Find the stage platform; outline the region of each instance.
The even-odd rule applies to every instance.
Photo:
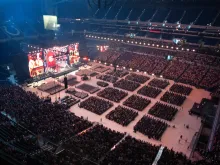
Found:
[[[83,99],[89,96],[87,95],[89,94],[82,92],[80,92],[76,90],[73,88],[68,88],[66,91],[66,93],[70,94],[78,98]]]
[[[93,86],[85,83],[82,84],[78,86],[75,87],[79,89],[80,89],[89,93],[92,94],[100,90],[100,88],[96,87]]]
[[[40,86],[37,87],[37,89],[41,90],[41,91],[49,93],[51,95],[55,94],[65,89],[65,87],[59,84],[59,83],[55,81],[51,81],[46,83],[40,85]]]

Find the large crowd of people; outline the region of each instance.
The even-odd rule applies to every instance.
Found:
[[[127,75],[125,79],[128,80],[143,84],[150,79],[150,78],[146,76],[140,75],[133,73],[129,74],[128,77]]]
[[[159,146],[151,145],[150,143],[146,143],[142,141],[138,140],[135,139],[129,136],[127,136],[115,149],[108,153],[102,161],[101,160],[101,165],[105,165],[109,164],[114,165],[141,165],[145,164],[149,165],[153,163],[154,159],[156,156],[159,149]]]
[[[77,153],[83,157],[89,158],[91,160],[96,162],[99,160],[109,151],[123,138],[124,134],[108,129],[101,125],[96,125],[95,127],[89,130],[88,130],[84,133],[77,136],[76,136],[66,143],[65,145],[67,148],[69,150],[75,153]]]
[[[218,75],[220,63],[220,59],[213,56],[203,55],[194,52],[176,51],[164,50],[153,48],[149,48],[137,46],[125,45],[119,45],[123,47],[129,51],[122,52],[111,52],[111,56],[116,58],[117,60],[115,61],[119,67],[128,69],[137,70],[144,72],[146,72],[151,75],[152,74],[160,76],[161,74],[165,78],[171,79],[180,82],[204,88],[209,88],[215,85],[216,81],[220,79]],[[167,53],[175,57],[171,62],[166,59]],[[212,67],[209,69],[207,68]]]
[[[11,118],[15,118],[16,122],[17,122],[28,129],[32,131],[36,134],[40,134],[45,137],[54,142],[58,142],[67,139],[72,136],[91,126],[91,123],[77,116],[72,113],[68,113],[66,110],[66,106],[58,103],[49,103],[45,102],[33,93],[31,92],[26,92],[21,88],[17,86],[12,86],[10,87],[0,87],[0,93],[2,93],[0,96],[0,102],[1,110],[5,113],[11,116]]]
[[[118,69],[115,71],[113,70],[106,73],[107,74],[109,74],[113,76],[122,78],[123,77],[128,74],[129,74],[129,72],[125,70],[118,70]]]
[[[144,86],[140,89],[139,89],[137,93],[148,97],[155,98],[162,92],[162,90],[158,88],[156,88],[149,86]]]
[[[137,131],[147,136],[149,137],[147,138],[152,138],[157,140],[161,140],[161,138],[163,134],[167,128],[168,126],[168,124],[164,122],[153,118],[149,116],[143,116],[141,120],[135,125],[134,129],[135,133]]]
[[[164,78],[165,78],[173,80],[177,80],[181,75],[187,68],[187,67],[189,64],[185,62],[180,62],[182,61],[175,60],[174,62],[173,60],[166,70],[162,73]]]
[[[138,112],[136,112],[128,108],[120,106],[117,107],[112,111],[108,114],[106,116],[107,119],[114,121],[119,124],[123,126],[126,126],[131,122],[138,116]]]
[[[113,84],[113,86],[119,88],[129,91],[133,91],[137,89],[140,85],[141,84],[132,81],[124,80],[126,79],[122,79]]]
[[[109,102],[111,101],[107,101],[103,99],[102,99],[92,96],[87,99],[81,102],[80,101],[79,107],[82,108],[83,108],[92,112],[99,115],[103,114],[103,113],[113,106],[113,103]]]
[[[187,84],[193,85],[195,86],[199,86],[200,81],[201,82],[205,75],[208,70],[208,68],[207,67],[202,65],[198,65],[194,64],[195,65],[190,65],[186,70],[181,76],[178,80],[180,82]]]
[[[184,95],[189,95],[191,93],[192,89],[191,87],[179,84],[174,84],[170,87],[170,91],[173,92],[178,93]]]
[[[103,97],[104,98],[115,102],[119,102],[129,94],[121,90],[119,90],[111,87],[107,87],[109,88],[106,88],[103,90],[97,93],[97,94],[99,97]]]
[[[159,88],[164,89],[170,84],[169,81],[165,80],[159,79],[154,78],[153,80],[149,82],[149,85],[155,87]]]
[[[143,111],[151,102],[151,100],[135,95],[133,95],[129,97],[123,104],[124,105],[139,111]]]
[[[186,98],[186,96],[173,93],[174,92],[167,92],[161,97],[160,101],[161,100],[163,101],[174,105],[181,106],[184,102]]]
[[[178,111],[178,109],[172,106],[158,102],[152,107],[151,107],[149,111],[148,112],[149,114],[162,119],[166,120],[171,121],[173,120],[175,116]]]

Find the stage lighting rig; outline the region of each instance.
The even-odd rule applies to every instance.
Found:
[[[118,0],[87,0],[90,7],[93,8],[94,7],[100,9],[101,8],[105,8],[109,7]]]

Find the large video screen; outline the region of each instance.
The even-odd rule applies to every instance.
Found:
[[[71,66],[76,63],[79,62],[80,57],[79,54],[79,45],[80,44],[77,43],[69,45],[68,49],[69,53],[69,62],[70,66]]]
[[[57,16],[47,15],[43,15],[44,27],[45,29],[50,30],[57,30]]]
[[[54,51],[52,50],[54,49],[45,49],[44,54],[45,58],[44,62],[45,72],[55,72],[57,71],[56,68],[57,70],[56,65],[56,55]]]
[[[43,57],[42,50],[41,52],[29,54],[28,57],[28,65],[30,76],[30,77],[34,77],[44,73]]]

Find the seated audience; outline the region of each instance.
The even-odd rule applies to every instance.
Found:
[[[113,84],[113,86],[119,88],[129,91],[133,91],[139,87],[140,85],[140,84],[135,82],[122,79]]]
[[[97,93],[97,96],[102,97],[109,100],[116,102],[120,102],[120,100],[121,100],[127,96],[129,94],[125,92],[124,91],[109,87],[107,88],[106,88],[103,90]]]
[[[143,86],[140,90],[139,89],[137,93],[148,97],[155,98],[162,92],[162,90],[158,88],[156,88],[149,86]]]
[[[159,120],[153,118],[149,116],[143,116],[134,127],[134,131],[136,132],[137,131],[142,133],[147,136],[149,137],[147,138],[152,138],[157,140],[161,140],[161,138],[163,134],[167,128],[168,126],[168,124]]]
[[[180,84],[173,84],[170,89],[171,93],[172,92],[178,93],[184,95],[189,95],[191,93],[192,89],[191,87],[182,85]]]
[[[170,84],[169,81],[165,80],[157,79],[155,78],[151,81],[150,81],[148,85],[159,88],[164,89]]]
[[[170,121],[172,121],[173,120],[175,116],[178,111],[178,109],[172,106],[165,104],[163,104],[159,102],[158,102],[152,107],[151,108],[148,113],[151,115],[155,116],[156,117]]]
[[[138,113],[133,111],[132,109],[131,111],[131,109],[120,106],[119,106],[115,108],[116,109],[112,111],[108,114],[106,116],[107,119],[114,121],[117,123],[121,124],[122,126],[126,126],[138,116]]]
[[[87,99],[81,102],[80,101],[79,107],[82,108],[83,108],[92,112],[99,115],[103,114],[103,113],[113,106],[113,103],[109,102],[110,101],[106,101],[103,99],[98,98],[96,97],[92,96]]]
[[[131,96],[122,104],[128,106],[129,107],[139,111],[143,111],[151,102],[151,101],[142,97],[135,95],[133,95]]]

